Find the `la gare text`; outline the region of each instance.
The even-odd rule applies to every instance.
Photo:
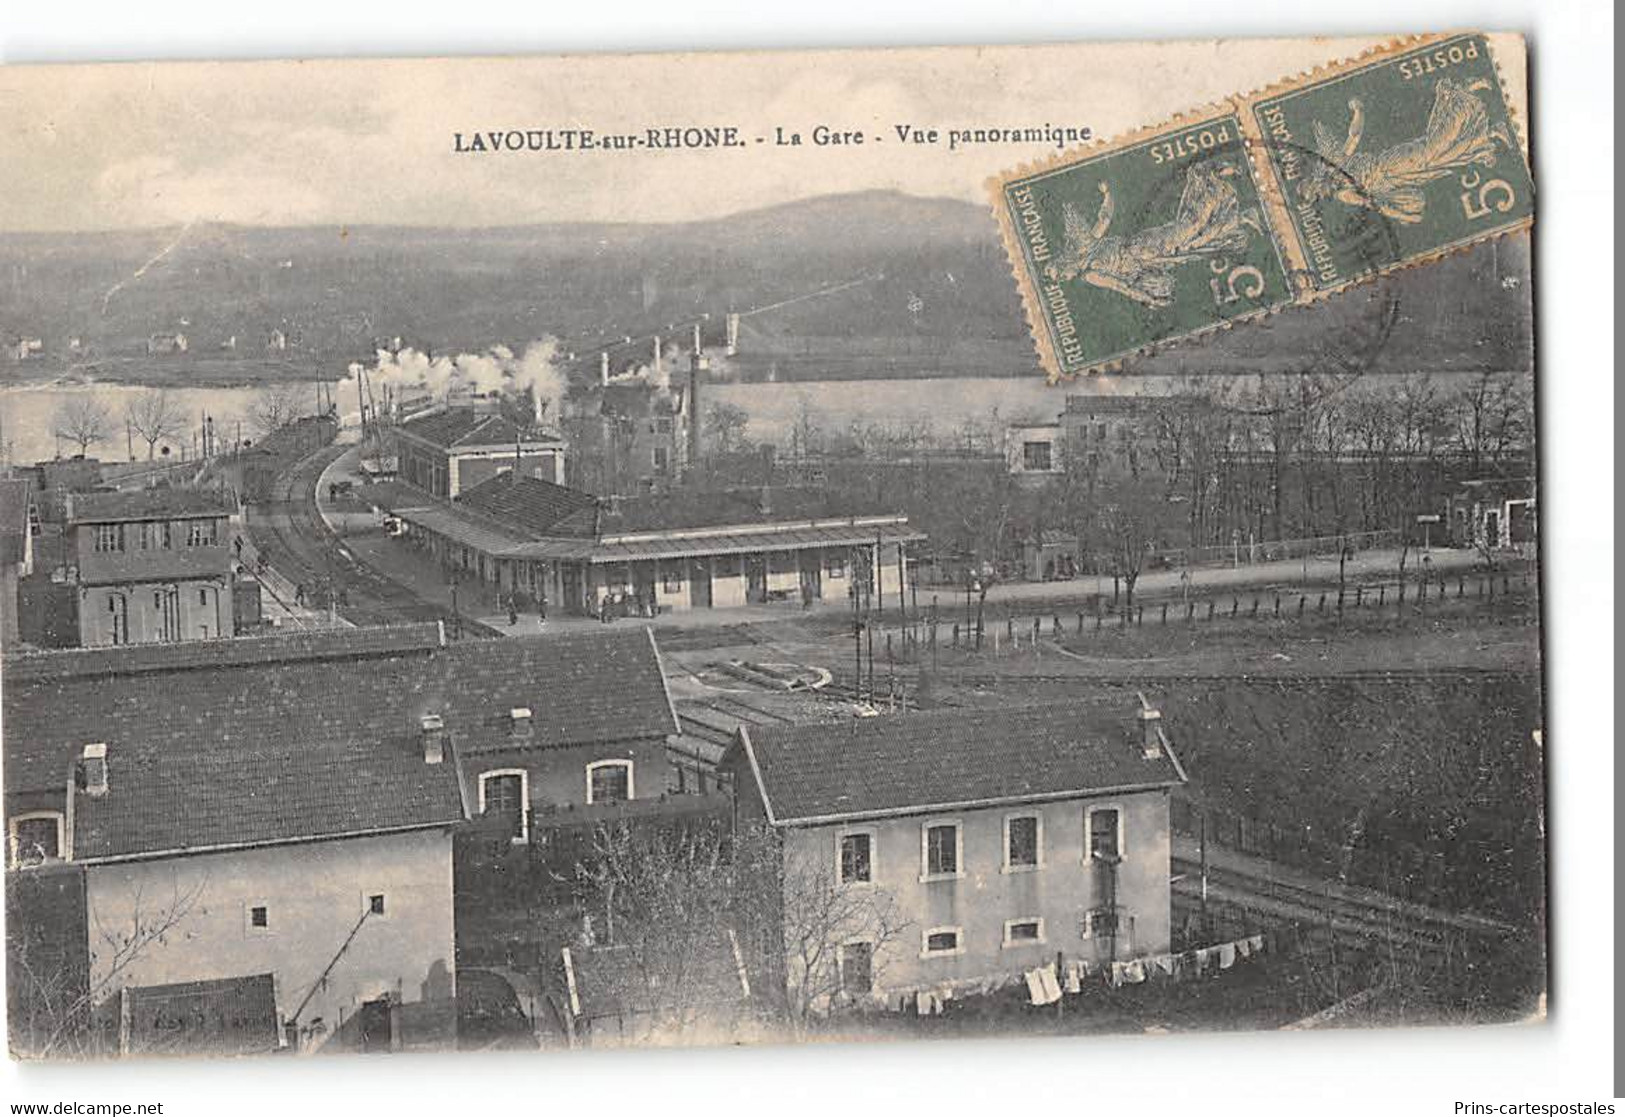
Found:
[[[888,143],[929,146],[945,145],[951,150],[974,144],[999,143],[1037,143],[1058,148],[1092,139],[1092,131],[1086,127],[1069,127],[1046,124],[1037,126],[945,128],[898,123],[876,133],[819,124],[808,128],[773,127],[770,132],[748,136],[735,126],[672,126],[648,128],[637,132],[603,132],[590,129],[502,129],[452,133],[453,154],[727,149],[761,145],[780,147],[860,147]]]

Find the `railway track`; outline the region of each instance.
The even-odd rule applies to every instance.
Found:
[[[1509,925],[1475,914],[1448,911],[1410,902],[1376,891],[1309,877],[1303,873],[1253,857],[1227,863],[1222,856],[1208,864],[1207,903],[1231,920],[1255,927],[1295,930],[1301,934],[1349,948],[1391,947],[1429,955],[1459,952],[1464,942],[1497,942],[1514,933]],[[1201,862],[1176,846],[1171,862],[1173,907],[1178,918],[1202,912]]]
[[[316,507],[316,487],[323,470],[345,450],[343,446],[329,445],[299,460],[273,484],[270,500],[249,505],[247,526],[256,548],[267,563],[291,583],[319,588],[340,598],[335,611],[348,622],[366,626],[444,621],[451,632],[458,624],[450,610],[420,598],[407,587],[388,579],[355,558],[322,518]],[[459,623],[463,634],[482,638],[495,635],[489,628],[465,616]]]

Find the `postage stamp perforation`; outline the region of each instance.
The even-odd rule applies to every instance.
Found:
[[[1452,31],[1419,33],[1395,37],[1343,59],[1328,62],[1280,79],[1249,91],[1234,94],[1231,99],[1240,106],[1248,107],[1317,82],[1381,63],[1396,55],[1434,44],[1473,35],[1484,36],[1501,95],[1521,151],[1526,161],[1530,156],[1526,125],[1518,101],[1512,97],[1493,37],[1485,33],[1468,29],[1458,29]]]
[[[1149,141],[1186,126],[1199,123],[1222,116],[1240,113],[1241,107],[1238,99],[1226,97],[1173,114],[1161,121],[1111,137],[1097,139],[1087,144],[1070,147],[1043,158],[1022,163],[985,181],[985,187],[994,206],[998,210],[1004,185],[1014,179],[1032,178],[1082,161],[1128,148]]]
[[[1515,226],[1506,227],[1460,243],[1449,245],[1411,257],[1390,266],[1380,268],[1356,282],[1338,288],[1323,290],[1310,287],[1300,294],[1293,306],[1319,306],[1331,301],[1358,295],[1374,281],[1431,265],[1468,252],[1479,245],[1529,233],[1533,223],[1531,218]]]
[[[1243,103],[1235,97],[1226,97],[1176,112],[1161,121],[1026,162],[985,181],[985,188],[1006,248],[1007,261],[1020,294],[1024,318],[1050,384],[1074,380],[1086,375],[1120,373],[1128,361],[1148,356],[1181,342],[1206,336],[1239,322],[1261,318],[1272,312],[1267,308],[1212,324],[1176,338],[1153,341],[1082,369],[1063,370],[1050,345],[1047,328],[1040,309],[1040,294],[1014,246],[1018,232],[1004,202],[1004,187],[1013,180],[1029,179],[1161,138],[1184,128],[1227,116],[1243,117]]]
[[[1465,32],[1436,33],[1429,32],[1393,37],[1365,49],[1354,55],[1339,59],[1335,59],[1278,79],[1265,85],[1234,94],[1231,99],[1244,107],[1292,91],[1313,83],[1383,61],[1393,55],[1459,36]]]

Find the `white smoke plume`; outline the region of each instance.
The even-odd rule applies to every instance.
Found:
[[[410,347],[394,350],[379,350],[372,366],[352,364],[340,394],[347,423],[358,419],[356,387],[360,373],[365,372],[373,401],[382,408],[384,390],[387,386],[399,400],[425,395],[437,403],[455,402],[476,395],[516,399],[529,396],[541,422],[556,422],[568,383],[562,369],[564,354],[557,339],[547,336],[528,343],[520,356],[504,345],[496,345],[483,352],[434,357]]]

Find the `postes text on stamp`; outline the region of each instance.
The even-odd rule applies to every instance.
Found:
[[[999,214],[1009,244],[1020,247],[1020,275],[1046,365],[1060,376],[1075,373],[1120,358],[1159,340],[1191,334],[1289,302],[1293,296],[1284,264],[1270,233],[1235,113],[1221,113],[1060,166],[1008,177],[999,186]]]
[[[1287,254],[1314,291],[1332,290],[1371,272],[1369,257],[1357,241],[1374,227],[1365,217],[1380,215],[1395,241],[1394,266],[1403,266],[1529,223],[1533,210],[1533,185],[1486,39],[1480,35],[1461,35],[1377,58],[1283,92],[1253,100],[1245,109],[1261,140],[1259,149],[1279,192],[1279,217],[1290,223]]]

